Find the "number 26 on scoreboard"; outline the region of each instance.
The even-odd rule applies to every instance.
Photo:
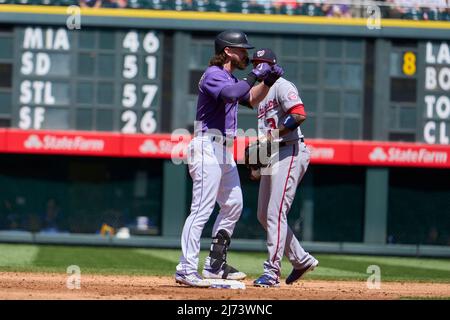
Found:
[[[137,127],[138,123],[138,118],[136,112],[130,110],[126,110],[121,114],[121,119],[124,123],[121,132],[131,134],[136,133],[139,131]],[[157,127],[157,123],[154,117],[154,111],[146,111],[139,122],[139,128],[142,133],[147,134],[151,134],[155,132]]]

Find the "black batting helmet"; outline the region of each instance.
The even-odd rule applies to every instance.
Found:
[[[248,43],[247,35],[243,32],[238,30],[227,30],[222,32],[218,35],[215,40],[215,53],[217,54],[221,52],[225,47],[236,47],[248,49],[253,49],[254,47]]]

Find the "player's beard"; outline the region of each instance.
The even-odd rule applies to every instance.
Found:
[[[248,56],[246,56],[242,59],[237,58],[233,57],[232,57],[231,61],[233,69],[234,68],[238,68],[236,69],[242,70],[246,69],[250,62]]]

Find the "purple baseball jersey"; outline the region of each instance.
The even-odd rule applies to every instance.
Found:
[[[198,85],[199,89],[199,93],[197,107],[196,121],[202,121],[202,131],[205,132],[209,129],[217,129],[227,136],[235,136],[237,127],[237,121],[238,101],[224,101],[220,96],[222,89],[227,86],[232,85],[238,82],[237,78],[223,68],[216,66],[211,66],[206,69],[200,80]]]

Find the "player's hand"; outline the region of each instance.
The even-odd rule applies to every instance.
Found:
[[[269,75],[272,70],[272,67],[267,63],[259,63],[252,71],[252,72],[256,77],[259,80],[263,80]]]
[[[264,84],[265,84],[269,87],[271,87],[284,73],[284,71],[281,66],[280,66],[276,64],[272,66],[271,71],[268,75],[264,80]]]

